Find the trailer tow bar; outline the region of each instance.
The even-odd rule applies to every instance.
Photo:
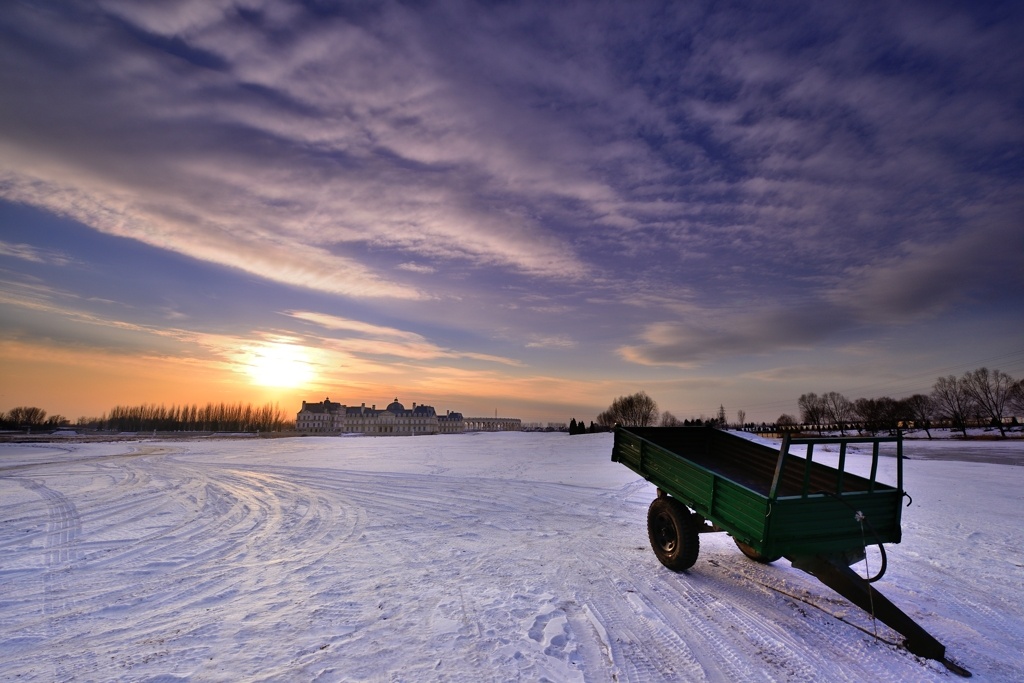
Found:
[[[946,657],[944,646],[849,567],[841,557],[824,555],[788,557],[793,567],[804,571],[904,636],[906,649],[913,654],[940,662],[955,674],[964,677],[971,677],[972,673]]]

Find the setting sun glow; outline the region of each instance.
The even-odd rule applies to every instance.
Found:
[[[293,388],[304,385],[313,377],[313,369],[307,349],[295,345],[276,343],[268,343],[251,349],[246,364],[246,371],[250,376],[253,383],[260,386],[286,388]]]

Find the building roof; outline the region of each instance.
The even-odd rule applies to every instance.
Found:
[[[331,402],[329,398],[325,398],[323,402],[312,403],[304,401],[300,412],[319,413],[337,413],[343,406],[339,403]]]

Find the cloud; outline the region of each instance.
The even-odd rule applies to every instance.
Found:
[[[285,311],[286,316],[313,323],[328,330],[351,333],[343,337],[323,337],[318,340],[321,346],[348,354],[369,357],[389,357],[411,361],[419,361],[444,358],[474,360],[511,366],[521,366],[520,361],[495,355],[446,349],[430,342],[420,334],[330,315],[307,311]]]
[[[399,269],[415,273],[426,274],[431,274],[435,273],[437,269],[431,266],[410,262],[402,263],[397,266]]]
[[[566,335],[543,336],[538,335],[526,344],[526,348],[544,348],[567,349],[578,348],[579,342]]]
[[[1012,202],[979,210],[983,217],[965,216],[965,221],[977,226],[945,240],[909,240],[819,278],[820,282],[805,295],[777,293],[777,300],[765,299],[760,306],[736,305],[705,306],[693,298],[677,302],[656,297],[640,298],[636,304],[673,311],[677,318],[643,324],[636,343],[622,345],[617,351],[624,360],[644,365],[675,365],[688,368],[727,358],[830,347],[848,353],[850,344],[872,330],[905,327],[943,315],[959,304],[972,301],[985,305],[1012,306],[1014,297],[1024,286],[1024,251],[1015,247],[1021,244],[1020,226],[1024,220],[1024,207]]]
[[[88,23],[87,38],[58,43],[71,26],[59,23],[45,33],[29,9],[20,15],[60,57],[76,62],[72,73],[35,72],[24,75],[60,89],[66,106],[39,119],[33,115],[47,104],[32,92],[14,110],[0,147],[6,154],[4,196],[76,218],[95,228],[291,284],[353,296],[416,298],[421,295],[354,254],[369,246],[431,263],[457,261],[554,278],[580,277],[586,270],[562,239],[542,227],[528,207],[537,198],[608,194],[608,188],[582,174],[524,155],[524,141],[535,147],[541,130],[554,137],[560,133],[542,118],[519,122],[533,130],[520,140],[499,131],[507,117],[490,118],[490,109],[506,105],[497,98],[467,107],[473,88],[428,65],[436,61],[415,32],[401,33],[412,18],[392,10],[375,19],[380,34],[335,17],[313,26],[301,13],[256,8],[260,22],[246,22],[233,7],[188,6],[174,13],[110,3],[113,15],[96,14]],[[181,54],[184,48],[216,57],[223,65],[212,70]]]
[[[774,308],[752,313],[731,316],[715,310],[705,310],[688,320],[655,322],[645,325],[639,335],[641,343],[624,345],[617,350],[624,360],[643,365],[673,365],[686,368],[692,368],[723,358],[761,355],[782,351],[807,350],[827,340],[839,337],[852,326],[840,311],[823,306],[805,306],[792,309]]]
[[[73,262],[72,258],[63,252],[56,250],[36,247],[22,243],[12,243],[0,240],[0,256],[7,256],[34,263],[62,266]]]
[[[838,283],[828,290],[828,298],[838,305],[852,309],[861,320],[889,323],[902,323],[941,312],[962,301],[983,300],[1006,302],[1024,287],[1024,251],[1020,228],[1024,223],[1024,205],[1005,205],[1000,213],[990,209],[975,230],[967,231],[946,240],[908,241],[872,262],[853,266],[844,271]]]
[[[418,299],[426,296],[414,289],[384,280],[357,260],[335,255],[320,247],[286,240],[268,230],[262,231],[253,225],[244,225],[236,218],[227,218],[222,222],[181,207],[177,201],[174,207],[149,206],[144,208],[131,203],[118,205],[102,188],[95,190],[91,179],[61,184],[27,177],[23,174],[0,173],[0,197],[12,202],[31,203],[109,234],[137,239],[148,244],[257,275],[283,284],[356,297],[390,297],[404,299]]]
[[[351,332],[376,339],[395,339],[408,342],[424,342],[424,337],[419,334],[344,318],[337,316],[309,311],[285,311],[284,315],[297,319],[310,322],[330,330],[335,330]]]
[[[296,6],[274,3],[189,3],[173,10],[109,1],[86,23],[53,17],[47,34],[30,10],[18,10],[33,37],[76,65],[73,73],[52,73],[26,61],[26,76],[62,89],[66,113],[46,112],[42,93],[8,105],[19,122],[3,140],[15,189],[5,196],[74,215],[96,227],[291,284],[353,296],[420,298],[424,294],[396,279],[401,272],[450,272],[456,268],[497,268],[541,279],[584,280],[596,276],[582,245],[609,245],[639,255],[667,247],[681,254],[723,251],[782,261],[792,251],[826,262],[848,257],[861,236],[898,221],[900,232],[920,234],[909,216],[928,204],[931,191],[907,198],[907,178],[940,192],[962,181],[948,156],[934,154],[934,141],[952,142],[954,151],[1005,140],[1013,127],[980,124],[1013,120],[997,98],[959,80],[941,91],[899,68],[915,59],[938,65],[954,76],[977,76],[979,57],[958,68],[935,48],[948,35],[988,56],[983,32],[917,8],[913,24],[897,11],[894,23],[920,26],[905,38],[856,9],[826,4],[798,17],[719,11],[705,15],[638,4],[625,31],[615,8],[560,8],[539,19],[530,6],[483,9],[462,3],[441,3],[429,14],[391,4],[354,16],[345,11],[314,16]],[[953,134],[954,122],[967,120],[970,126]],[[25,59],[11,47],[12,62]]]

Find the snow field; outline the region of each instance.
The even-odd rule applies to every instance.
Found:
[[[507,433],[398,438],[316,438],[0,446],[0,678],[7,680],[620,681],[931,681],[952,679],[945,668],[888,644],[900,637],[785,561],[765,567],[747,560],[724,534],[701,535],[701,555],[692,571],[677,575],[661,567],[648,545],[645,519],[654,488],[610,459],[611,436]],[[889,572],[876,586],[948,647],[948,653],[985,680],[1024,680],[1023,534],[1020,521],[1024,467],[911,459],[904,475],[915,504],[904,511],[904,543],[889,547]],[[882,458],[882,480],[894,481],[894,460]],[[864,469],[869,458],[852,453],[851,462]]]

